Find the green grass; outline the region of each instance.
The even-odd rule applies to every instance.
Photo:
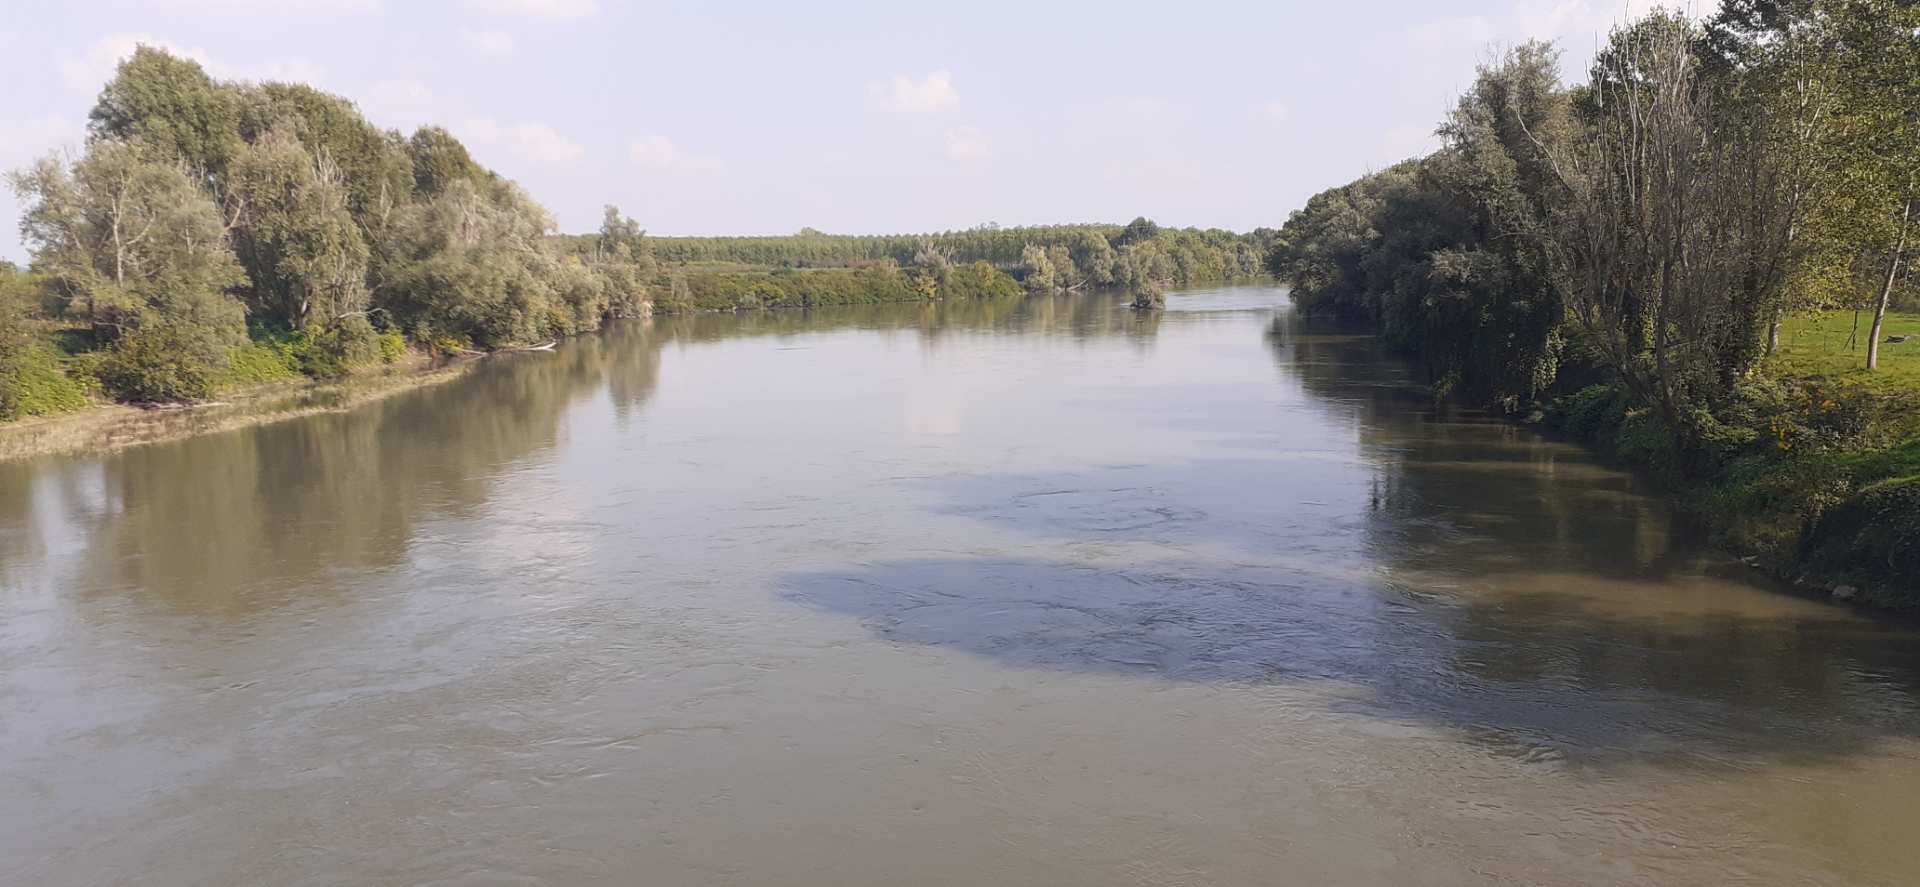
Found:
[[[1882,333],[1879,368],[1871,373],[1865,370],[1866,340],[1872,317],[1864,313],[1860,317],[1858,339],[1850,351],[1847,344],[1853,329],[1854,312],[1839,310],[1787,318],[1782,327],[1780,352],[1767,360],[1767,369],[1780,376],[1826,379],[1830,381],[1860,385],[1877,393],[1920,392],[1920,313],[1888,313]],[[1883,341],[1887,336],[1909,335],[1909,341],[1897,344]]]

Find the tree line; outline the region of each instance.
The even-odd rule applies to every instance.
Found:
[[[297,377],[333,378],[420,352],[459,353],[533,344],[598,328],[605,320],[662,311],[729,310],[944,298],[994,298],[1021,291],[1020,276],[1036,288],[1124,285],[1133,278],[1212,280],[1258,272],[1261,249],[1228,232],[1089,225],[965,231],[921,236],[849,237],[806,232],[791,238],[656,238],[610,205],[595,234],[559,236],[553,217],[520,186],[481,165],[458,139],[440,126],[422,126],[409,135],[375,126],[348,100],[301,84],[217,81],[195,62],[143,45],[120,64],[89,113],[87,141],[79,157],[50,155],[6,177],[25,205],[19,229],[33,256],[29,269],[0,268],[0,419],[74,409],[96,392],[127,401],[195,401],[227,385]],[[1062,259],[1040,270],[1023,264],[1023,250],[1062,247]],[[1120,259],[1129,249],[1143,257],[1138,269]]]
[[[1920,7],[1900,0],[1734,0],[1706,24],[1658,11],[1614,32],[1582,83],[1562,85],[1555,50],[1539,41],[1512,48],[1480,74],[1439,128],[1442,149],[1316,195],[1283,226],[1268,263],[1304,308],[1376,322],[1390,341],[1423,357],[1437,378],[1513,409],[1533,401],[1573,364],[1596,364],[1659,410],[1677,433],[1707,434],[1715,413],[1778,340],[1779,322],[1792,311],[1861,304],[1877,326],[1889,306],[1912,289],[1913,205],[1920,192]],[[1878,335],[1864,336],[1868,367],[1877,365]]]
[[[1920,196],[1920,5],[1907,0],[1729,0],[1704,21],[1658,10],[1614,30],[1580,81],[1563,83],[1555,49],[1537,41],[1514,47],[1490,62],[1440,123],[1441,149],[1317,194],[1285,223],[1268,260],[1302,309],[1371,322],[1389,343],[1417,357],[1442,391],[1457,391],[1515,413],[1547,408],[1586,432],[1598,431],[1679,479],[1755,477],[1791,461],[1813,489],[1775,487],[1763,510],[1784,508],[1805,524],[1895,469],[1811,471],[1809,455],[1884,452],[1914,438],[1912,395],[1890,397],[1764,371],[1785,319],[1821,308],[1856,308],[1867,322],[1858,334],[1867,370],[1879,367],[1888,307],[1914,299],[1915,200]],[[1920,568],[1920,532],[1910,529],[1902,550]],[[1798,539],[1797,526],[1777,534],[1777,548]]]
[[[194,62],[145,46],[120,64],[90,113],[87,144],[79,158],[49,156],[8,177],[26,205],[20,232],[33,251],[34,311],[49,321],[81,330],[65,343],[80,353],[75,373],[123,400],[201,399],[235,371],[338,377],[358,366],[392,359],[412,342],[459,350],[521,344],[596,328],[604,318],[641,313],[648,299],[642,269],[618,254],[585,263],[549,247],[553,218],[518,185],[482,167],[448,131],[428,125],[408,136],[373,126],[347,100],[300,84],[217,82]]]
[[[831,235],[810,228],[789,236],[729,237],[647,237],[639,231],[635,247],[661,268],[669,287],[655,303],[668,310],[812,306],[935,297],[945,292],[955,269],[961,269],[961,281],[997,294],[1019,286],[1036,293],[1116,288],[1140,295],[1142,305],[1157,304],[1162,287],[1245,279],[1263,275],[1272,231],[1242,235],[1216,229],[1164,229],[1143,216],[1126,225],[1063,225],[1002,228],[991,224],[963,231],[916,235]],[[586,259],[606,250],[606,226],[601,234],[558,237],[566,252]],[[607,226],[618,224],[609,214]]]
[[[890,260],[905,268],[931,249],[955,263],[985,262],[1012,273],[1027,270],[1028,249],[1065,248],[1100,277],[1113,260],[1106,253],[1138,241],[1153,241],[1171,265],[1168,278],[1183,283],[1212,282],[1262,274],[1267,244],[1260,233],[1245,235],[1217,229],[1164,229],[1144,217],[1126,225],[1084,224],[1017,227],[986,225],[962,231],[892,235],[835,235],[808,228],[789,236],[729,237],[649,237],[650,252],[659,262],[677,265],[733,264],[766,269],[793,269],[861,266]],[[598,246],[594,235],[567,238],[572,253],[586,255]]]

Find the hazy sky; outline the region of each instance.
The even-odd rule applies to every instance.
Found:
[[[11,170],[53,149],[80,145],[87,110],[117,60],[143,41],[198,59],[220,78],[303,80],[354,99],[377,124],[409,131],[423,122],[448,125],[485,164],[522,182],[572,232],[597,227],[601,205],[612,201],[654,233],[896,232],[1070,221],[1122,221],[1144,213],[1164,224],[1248,228],[1278,224],[1311,193],[1429,148],[1433,127],[1490,46],[1536,36],[1558,41],[1574,71],[1627,4],[1594,0],[1474,2],[998,2],[746,2],[705,4],[592,0],[150,0],[143,2],[0,2],[0,165]],[[20,259],[17,200],[0,195],[0,255]]]

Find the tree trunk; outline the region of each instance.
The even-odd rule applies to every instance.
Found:
[[[1765,353],[1769,356],[1776,354],[1779,348],[1780,338],[1781,316],[1780,311],[1776,310],[1769,324],[1768,340]]]
[[[1868,339],[1866,367],[1869,371],[1877,370],[1879,351],[1884,318],[1889,306],[1891,294],[1897,278],[1907,239],[1913,201],[1909,199],[1904,206],[1899,236],[1889,261],[1889,267],[1882,291],[1877,301]]]

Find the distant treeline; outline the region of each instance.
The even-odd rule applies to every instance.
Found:
[[[1143,217],[1125,225],[1086,224],[1003,228],[990,225],[967,230],[915,235],[833,235],[807,229],[790,236],[726,237],[645,237],[647,255],[665,266],[707,266],[707,271],[848,268],[890,265],[905,268],[984,263],[1019,277],[1031,289],[1196,284],[1248,278],[1263,274],[1265,259],[1275,232],[1264,230],[1244,235],[1216,229],[1164,229]],[[600,234],[560,237],[568,252],[587,258],[603,248]]]

